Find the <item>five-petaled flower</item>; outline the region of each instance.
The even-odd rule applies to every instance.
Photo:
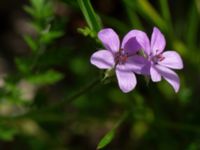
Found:
[[[180,56],[177,52],[173,51],[167,51],[163,52],[163,51],[165,47],[166,43],[165,39],[163,35],[159,30],[158,28],[154,27],[153,32],[151,36],[151,41],[149,41],[149,39],[145,32],[138,30],[133,30],[129,32],[128,36],[136,37],[137,40],[142,47],[142,49],[146,58],[147,59],[146,64],[142,70],[147,74],[151,76],[152,81],[155,82],[161,81],[161,77],[163,77],[174,89],[177,93],[180,87],[180,83],[178,75],[172,70],[170,69],[181,69],[183,68],[183,64],[182,60]]]
[[[98,37],[102,43],[104,45],[105,49],[97,51],[91,56],[91,60],[90,60],[92,64],[101,69],[115,69],[115,71],[120,89],[125,93],[129,92],[135,88],[137,81],[134,73],[136,73],[141,74],[141,70],[144,64],[144,57],[140,56],[136,54],[141,48],[140,44],[137,42],[135,37],[129,36],[126,35],[123,39],[121,44],[120,46],[120,41],[118,36],[115,32],[115,31],[109,28],[105,28],[107,29],[103,29],[98,33]]]
[[[135,88],[137,81],[134,73],[146,75],[150,76],[153,82],[160,82],[162,77],[174,88],[175,92],[178,92],[180,85],[180,80],[178,76],[172,69],[183,69],[183,64],[182,60],[180,56],[177,52],[173,51],[167,51],[163,52],[166,44],[165,38],[158,28],[154,27],[153,32],[151,36],[151,42],[146,33],[142,31],[138,30],[132,30],[126,34],[122,41],[121,47],[118,35],[113,30],[109,28],[103,29],[98,33],[98,37],[106,49],[104,50],[100,50],[94,53],[91,57],[91,63],[101,69],[115,69],[116,74],[118,81],[119,86],[122,91],[126,93],[129,92]],[[143,56],[141,56],[137,53],[140,49],[143,52]]]

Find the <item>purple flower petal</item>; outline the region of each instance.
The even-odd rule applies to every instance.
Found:
[[[181,69],[183,68],[183,64],[182,60],[180,56],[177,52],[173,51],[167,51],[163,53],[162,52],[162,56],[165,58],[163,60],[158,62],[159,64],[173,69]]]
[[[143,68],[146,64],[147,60],[143,57],[138,55],[134,55],[134,56],[129,57],[126,63],[124,64],[126,69],[130,71],[132,71],[138,74],[142,74],[142,70]]]
[[[105,47],[107,49],[113,52],[114,53],[118,52],[120,47],[120,43],[119,38],[115,31],[114,30],[110,28],[105,28],[107,29],[102,29],[98,34],[98,38],[100,39],[102,43]]]
[[[161,76],[159,72],[157,70],[154,65],[151,65],[150,72],[151,78],[153,82],[157,82],[161,81]]]
[[[131,37],[133,38],[128,39],[126,43],[125,42],[124,47],[121,48],[125,49],[123,50],[129,54],[132,54],[130,55],[134,54],[141,49],[141,47],[139,43],[137,42],[136,37]]]
[[[118,79],[118,84],[121,90],[125,93],[127,93],[134,89],[136,85],[137,81],[134,73],[130,71],[127,71],[124,67],[126,66],[122,65],[117,65],[116,71],[117,81]]]
[[[150,42],[148,37],[145,32],[138,30],[131,30],[131,31],[127,33],[123,39],[122,44],[122,48],[124,48],[126,43],[131,39],[131,38],[136,37],[136,39],[141,46],[143,50],[144,50],[147,55],[151,54],[150,53]]]
[[[164,50],[166,43],[165,39],[163,35],[158,28],[154,27],[153,30],[153,32],[151,38],[151,50],[153,54],[153,55],[158,54],[159,54]]]
[[[172,86],[176,93],[179,91],[180,85],[180,80],[178,76],[175,72],[168,68],[160,65],[156,65],[156,67],[158,71],[168,83]]]
[[[101,69],[108,69],[113,67],[115,63],[113,55],[110,51],[106,50],[101,50],[99,51],[98,51],[94,53],[93,54],[91,57],[90,61],[91,63],[92,64]]]
[[[145,64],[142,69],[141,72],[141,74],[146,75],[150,75],[151,62],[147,60],[146,60]]]

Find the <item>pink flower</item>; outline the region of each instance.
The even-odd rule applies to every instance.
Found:
[[[152,81],[155,82],[161,81],[161,77],[162,77],[174,88],[175,92],[178,92],[180,87],[180,81],[178,75],[171,69],[181,69],[183,68],[183,64],[182,60],[180,56],[177,52],[173,51],[167,51],[163,52],[164,49],[166,44],[165,38],[158,28],[154,27],[153,32],[151,36],[151,41],[149,41],[149,39],[145,32],[138,30],[133,30],[126,36],[132,37],[136,36],[136,38],[140,45],[141,45],[147,59],[146,65],[144,67],[142,72],[147,74],[151,76]]]
[[[129,92],[135,88],[137,82],[136,77],[134,73],[136,73],[141,74],[141,70],[144,65],[144,61],[145,59],[141,56],[136,55],[136,54],[141,48],[141,47],[136,40],[136,38],[132,36],[132,37],[125,36],[122,41],[121,47],[120,45],[120,41],[118,36],[115,32],[115,31],[109,28],[105,28],[107,29],[103,29],[98,33],[98,37],[104,46],[106,48],[96,52],[91,56],[91,60],[90,60],[92,64],[101,69],[115,69],[115,71],[120,89],[125,93]]]

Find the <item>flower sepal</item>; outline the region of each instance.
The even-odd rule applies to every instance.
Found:
[[[110,80],[115,76],[115,72],[114,68],[110,68],[112,69],[107,69],[104,74],[104,76],[101,81],[103,84],[106,84],[112,81]]]

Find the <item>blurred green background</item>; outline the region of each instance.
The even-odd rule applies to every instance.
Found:
[[[194,0],[90,0],[64,0],[14,0],[10,1],[0,0],[0,7],[0,132],[0,150],[93,150],[99,148],[113,150],[200,150],[200,97],[199,93],[200,81],[200,0]],[[137,86],[132,92],[125,94],[121,92],[115,79],[111,82],[101,84],[100,80],[103,76],[103,72],[91,65],[89,61],[91,54],[102,47],[96,36],[97,32],[104,27],[110,27],[117,31],[121,38],[130,30],[134,28],[143,30],[150,35],[154,26],[159,27],[166,37],[167,43],[167,49],[177,50],[184,60],[184,69],[177,72],[181,79],[181,88],[177,95],[166,81],[146,84],[144,77],[137,76],[138,82]]]

